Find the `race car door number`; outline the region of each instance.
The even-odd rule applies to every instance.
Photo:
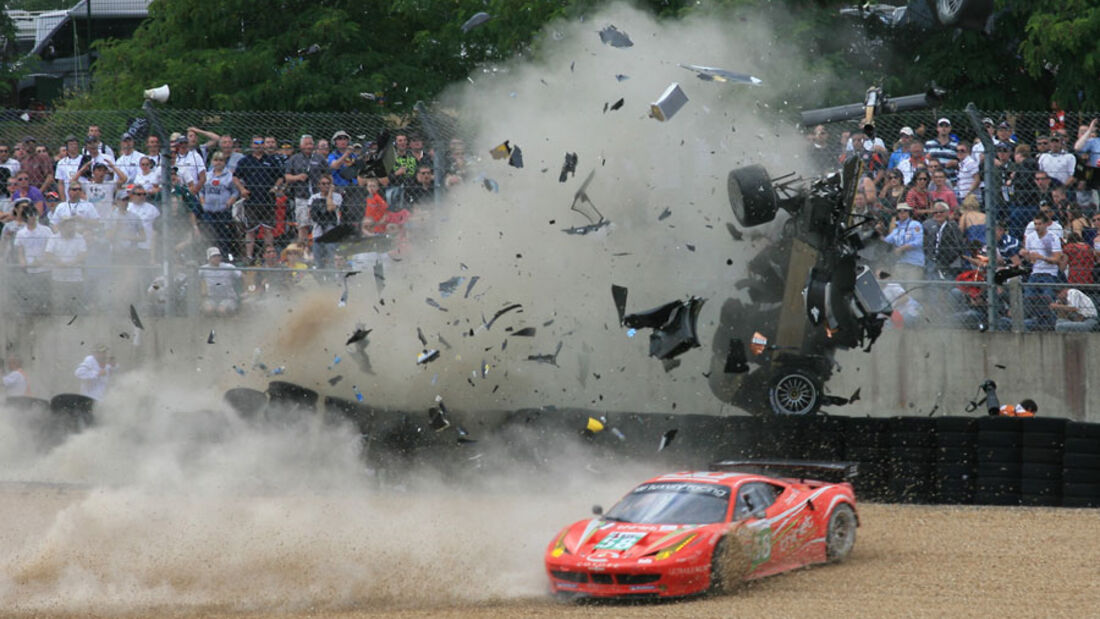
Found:
[[[613,532],[607,536],[596,545],[595,549],[611,550],[616,551],[624,551],[629,549],[645,536],[645,532]]]

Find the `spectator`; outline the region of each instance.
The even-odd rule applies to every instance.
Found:
[[[930,173],[926,170],[921,170],[913,174],[913,182],[907,189],[904,201],[913,211],[912,215],[915,217],[919,215],[923,216],[931,212],[931,198],[929,190],[930,178]]]
[[[158,197],[160,193],[162,178],[160,169],[155,167],[153,159],[147,156],[143,156],[139,161],[139,170],[137,174],[130,178],[131,184],[137,186],[144,188],[150,198]]]
[[[931,218],[924,223],[923,238],[923,246],[926,266],[925,273],[927,279],[938,281],[954,280],[959,271],[960,262],[966,246],[963,236],[957,224],[949,218],[950,208],[945,202],[937,201],[933,206]]]
[[[1100,190],[1100,137],[1097,137],[1097,125],[1098,119],[1094,118],[1090,122],[1088,126],[1079,129],[1078,136],[1073,146],[1075,152],[1085,159],[1085,171],[1084,176],[1089,190]]]
[[[201,305],[201,310],[204,315],[211,316],[227,316],[236,313],[239,307],[239,295],[236,288],[243,278],[240,271],[231,265],[222,262],[222,255],[218,247],[209,247],[206,251],[207,263],[199,269]]]
[[[1054,315],[1050,307],[1053,296],[1051,287],[1046,285],[1056,283],[1063,257],[1060,237],[1049,230],[1051,223],[1049,215],[1041,211],[1033,220],[1034,229],[1026,234],[1024,242],[1024,249],[1020,252],[1021,256],[1032,263],[1031,273],[1028,279],[1029,286],[1025,289],[1025,301],[1026,321],[1029,329],[1049,329],[1054,327]]]
[[[176,138],[174,142],[175,152],[174,166],[179,174],[180,179],[192,193],[197,194],[206,182],[206,169],[203,157],[198,153],[191,150],[190,144],[186,136],[181,136]]]
[[[102,145],[101,151],[112,159],[115,159],[115,155],[111,147],[103,143],[100,126],[92,124],[88,126],[86,135],[95,139],[96,142]]]
[[[300,137],[299,144],[299,152],[288,158],[284,178],[290,191],[294,206],[294,219],[298,227],[298,240],[303,243],[308,239],[311,225],[309,214],[310,197],[315,193],[319,180],[327,168],[327,161],[318,153],[314,151],[314,138],[307,134]]]
[[[146,156],[134,149],[134,141],[132,135],[128,133],[124,133],[121,138],[120,143],[120,153],[115,159],[115,164],[125,175],[129,179],[134,179],[143,171],[139,163]]]
[[[333,185],[340,187],[351,185],[355,181],[347,179],[340,173],[342,169],[350,167],[358,160],[361,152],[356,152],[350,143],[350,135],[343,130],[339,130],[332,137],[332,142],[334,146],[334,151],[328,155],[327,161]]]
[[[155,223],[160,214],[159,208],[147,200],[147,191],[141,187],[135,187],[126,192],[126,196],[129,200],[128,211],[136,215],[142,223],[144,230],[144,240],[137,243],[137,260],[139,264],[152,262],[155,250],[157,236],[155,232]]]
[[[884,240],[894,246],[894,253],[898,258],[892,270],[896,280],[909,282],[922,280],[924,274],[925,261],[923,235],[923,229],[921,224],[911,219],[912,207],[903,202],[897,205],[897,218],[892,229]]]
[[[60,217],[57,223],[59,232],[47,241],[46,256],[48,263],[52,265],[51,278],[54,311],[64,314],[76,314],[84,311],[83,300],[84,286],[83,265],[87,256],[87,246],[83,237],[76,233],[76,218],[72,216]]]
[[[73,179],[81,169],[83,162],[83,157],[80,151],[78,139],[74,135],[66,136],[65,142],[66,146],[66,156],[59,160],[54,171],[54,178],[60,188],[67,192],[69,186]]]
[[[960,207],[961,211],[958,224],[965,241],[977,241],[984,244],[985,240],[987,216],[982,210],[977,197],[971,194],[964,199]]]
[[[12,156],[10,148],[7,144],[0,144],[0,167],[7,169],[9,173],[9,177],[13,176],[20,171],[21,165],[20,161]],[[0,178],[0,181],[6,181],[6,178]]]
[[[201,233],[212,244],[216,245],[223,255],[230,255],[236,236],[236,228],[232,215],[232,206],[240,194],[232,172],[228,169],[226,155],[219,151],[212,156],[212,168],[198,197],[201,208],[200,212],[192,215],[195,233]]]
[[[239,162],[235,176],[243,186],[240,194],[244,197],[245,241],[245,262],[252,263],[256,234],[262,235],[264,244],[272,244],[275,225],[275,188],[284,182],[284,170],[273,158],[266,154],[264,147],[264,137],[255,134],[251,141],[251,154]]]
[[[430,165],[422,165],[417,168],[415,178],[416,184],[406,188],[404,192],[404,196],[405,204],[410,208],[417,206],[425,205],[430,206],[435,199],[436,191],[434,184],[434,174]]]
[[[314,263],[319,268],[332,268],[337,244],[333,243],[315,241],[320,237],[340,224],[343,216],[343,196],[335,190],[332,180],[332,176],[326,173],[319,179],[317,192],[310,197],[310,215],[314,228]]]
[[[951,135],[952,124],[950,120],[944,117],[937,120],[937,135],[924,144],[924,149],[930,158],[938,160],[942,165],[949,180],[953,183],[957,180],[958,166],[958,155],[956,151],[958,143]]]
[[[978,158],[971,153],[969,143],[962,141],[957,145],[956,150],[958,161],[957,180],[955,184],[956,195],[959,202],[963,202],[968,196],[976,196],[980,201],[981,197],[979,187],[981,180],[981,171]]]
[[[7,357],[6,366],[7,373],[3,376],[2,382],[5,389],[5,394],[7,398],[20,397],[26,397],[30,395],[26,374],[23,370],[21,357],[14,353],[9,353]]]
[[[1085,243],[1079,234],[1075,232],[1068,232],[1063,248],[1066,281],[1071,284],[1080,284],[1091,285],[1093,281],[1093,270],[1095,266],[1095,258],[1091,247]]]
[[[23,313],[44,315],[49,313],[50,291],[50,272],[46,258],[46,244],[53,235],[49,228],[38,224],[38,212],[32,207],[26,207],[23,212],[25,226],[15,234],[14,241],[18,264],[22,272],[18,278],[21,285],[16,287],[17,295]]]
[[[92,173],[90,178],[84,178],[83,173],[92,164],[90,159],[72,176],[71,183],[80,185],[87,200],[93,204],[102,219],[108,218],[112,212],[114,199],[118,191],[128,180],[125,174],[112,163],[97,163],[92,166]],[[114,181],[108,178],[108,166],[114,173]]]
[[[924,151],[924,147],[922,143],[915,141],[909,145],[909,157],[898,164],[896,169],[902,172],[904,183],[910,185],[916,171],[928,167],[928,159]]]
[[[102,399],[105,395],[111,375],[117,371],[117,366],[109,348],[102,343],[93,347],[93,354],[87,356],[76,369],[75,376],[81,380],[81,394],[96,400]]]
[[[30,183],[30,175],[26,170],[22,170],[14,176],[15,184],[11,193],[11,198],[13,202],[21,198],[28,198],[41,215],[45,213],[45,199],[43,193],[36,187]]]
[[[1076,157],[1071,153],[1065,151],[1062,136],[1055,134],[1050,136],[1050,152],[1039,156],[1038,161],[1038,167],[1064,186],[1072,180],[1076,165]]]
[[[1057,316],[1055,331],[1060,332],[1086,332],[1095,330],[1097,325],[1097,311],[1094,303],[1090,297],[1077,288],[1063,288],[1058,293],[1057,300],[1050,303],[1050,308]]]

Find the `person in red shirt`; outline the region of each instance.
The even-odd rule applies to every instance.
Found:
[[[1071,284],[1093,284],[1093,271],[1095,264],[1095,256],[1092,248],[1082,240],[1080,234],[1073,232],[1068,232],[1062,251],[1066,266],[1067,282]]]

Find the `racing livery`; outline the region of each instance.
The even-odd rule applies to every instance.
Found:
[[[848,482],[836,483],[765,474],[767,467],[732,463],[729,468],[742,469],[669,473],[641,483],[604,514],[594,507],[597,517],[576,522],[562,530],[547,547],[545,560],[552,593],[570,596],[615,597],[651,596],[671,597],[695,594],[817,563],[844,560],[852,550],[858,523],[853,488]]]

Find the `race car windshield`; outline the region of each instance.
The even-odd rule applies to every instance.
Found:
[[[729,488],[712,484],[684,483],[653,483],[640,485],[608,511],[604,517],[609,520],[650,524],[708,524],[724,521],[730,498]]]

